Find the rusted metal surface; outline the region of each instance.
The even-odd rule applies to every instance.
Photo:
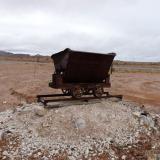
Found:
[[[87,102],[94,99],[104,99],[113,97],[118,98],[121,100],[122,100],[123,96],[121,95],[111,95],[107,92],[105,92],[104,91],[103,96],[100,97],[102,98],[90,96],[92,95],[91,93],[85,94],[85,97],[80,97],[82,98],[76,99],[70,98],[70,95],[68,94],[55,94],[41,95],[37,95],[37,101],[43,103],[46,107],[48,103],[53,102],[57,102],[70,101],[74,101],[78,100]],[[62,97],[64,98],[59,98]]]
[[[51,58],[53,59],[55,67],[56,74],[63,74],[63,82],[66,83],[102,83],[109,75],[109,71],[112,64],[114,58],[116,54],[114,53],[104,54],[87,52],[75,51],[69,49],[65,49],[65,50],[58,53],[52,55]]]
[[[68,94],[74,98],[80,98],[87,93],[88,94],[90,93],[96,97],[102,97],[104,90],[104,88],[110,87],[110,72],[109,72],[111,68],[113,60],[116,54],[114,53],[104,54],[88,52],[76,51],[68,49],[65,49],[65,50],[52,55],[51,57],[53,60],[55,68],[55,72],[52,76],[52,82],[48,83],[50,87],[58,89],[62,89],[62,92]]]
[[[92,99],[97,99],[115,97],[122,99],[122,95],[111,95],[107,92],[104,91],[104,88],[110,87],[110,72],[109,72],[111,68],[113,60],[116,54],[115,53],[103,54],[102,54],[87,52],[74,51],[69,49],[65,49],[65,50],[58,53],[52,55],[51,57],[53,60],[55,67],[55,72],[52,76],[52,82],[49,83],[49,86],[53,88],[60,89],[62,90],[62,94],[39,95],[37,96],[38,102],[42,102],[45,105],[50,102],[66,101],[81,100],[87,102]],[[63,98],[60,97],[65,97]]]

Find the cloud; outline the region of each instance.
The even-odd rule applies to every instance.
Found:
[[[159,8],[160,2],[159,0],[116,0],[87,0],[89,1],[81,0],[20,0],[2,0],[0,3],[0,50],[5,50],[15,52],[38,54],[37,53],[48,55],[61,50],[67,47],[73,49],[90,51],[107,53],[110,52],[117,52],[117,58],[123,60],[150,61],[160,61],[160,48],[159,44],[160,40],[160,17],[158,16],[160,12]]]

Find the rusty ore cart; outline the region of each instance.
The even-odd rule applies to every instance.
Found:
[[[113,60],[116,55],[115,53],[104,54],[88,52],[76,51],[67,48],[67,49],[52,55],[51,57],[53,60],[55,68],[55,72],[52,76],[52,82],[49,83],[49,86],[53,88],[60,89],[62,90],[63,94],[70,96],[77,99],[84,95],[94,95],[94,97],[98,97],[98,98],[102,97],[102,96],[104,92],[104,88],[110,87],[110,72]]]

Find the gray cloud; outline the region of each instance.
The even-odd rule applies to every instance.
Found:
[[[46,54],[51,54],[67,47],[73,49],[100,52],[104,52],[104,53],[113,51],[118,53],[117,58],[123,60],[154,61],[160,61],[160,16],[159,18],[160,12],[159,8],[160,4],[160,0],[91,0],[58,0],[60,1],[52,0],[0,0],[0,50],[7,50],[7,51],[37,54],[37,53]]]

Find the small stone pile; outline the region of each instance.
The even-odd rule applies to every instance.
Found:
[[[23,160],[34,159],[48,160],[53,159],[105,159],[128,159],[137,157],[142,158],[149,157],[153,157],[152,154],[157,158],[160,153],[160,130],[159,126],[160,122],[160,115],[146,112],[143,108],[137,106],[133,103],[115,100],[116,99],[111,99],[105,100],[105,99],[93,104],[88,104],[74,105],[74,101],[71,105],[65,107],[48,109],[38,104],[26,104],[13,110],[8,110],[4,112],[0,112],[0,159],[25,159]]]

